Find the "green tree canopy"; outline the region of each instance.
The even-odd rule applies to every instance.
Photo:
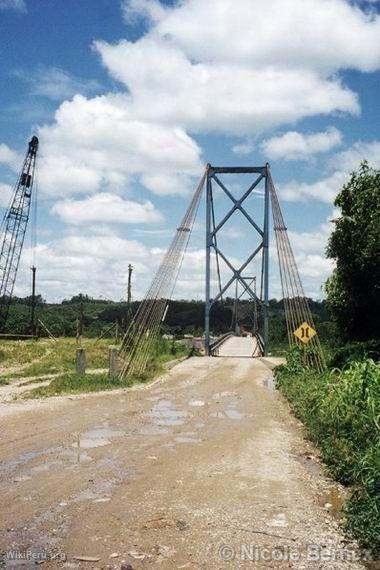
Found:
[[[353,172],[349,181],[337,196],[334,204],[341,210],[341,215],[335,222],[335,228],[330,238],[327,249],[327,256],[336,261],[336,267],[326,284],[327,304],[336,321],[340,335],[345,340],[366,340],[379,338],[380,292],[380,171],[369,167],[368,162],[363,162],[357,172]]]

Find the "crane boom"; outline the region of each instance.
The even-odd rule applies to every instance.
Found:
[[[28,146],[28,150],[20,173],[18,178],[10,205],[4,217],[2,228],[0,262],[0,332],[3,332],[7,320],[21,254],[28,222],[32,197],[32,191],[33,185],[37,151],[39,142],[37,137],[33,136]]]

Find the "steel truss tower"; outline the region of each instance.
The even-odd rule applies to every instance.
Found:
[[[259,167],[216,167],[208,164],[206,170],[207,183],[206,196],[206,288],[205,311],[205,355],[211,355],[210,336],[210,311],[215,302],[223,298],[223,294],[235,283],[243,286],[243,291],[249,294],[258,304],[262,310],[263,316],[263,324],[262,335],[258,335],[258,340],[263,354],[268,355],[268,317],[269,295],[269,229],[270,173],[269,164]],[[254,230],[260,237],[260,243],[256,248],[237,269],[224,253],[219,249],[217,236],[225,224],[237,210],[248,220]],[[218,256],[222,259],[231,272],[231,277],[220,289],[219,293],[211,299],[211,259],[212,249],[215,253],[219,270]],[[264,218],[261,224],[255,221],[245,207],[245,201],[260,184],[264,183]],[[253,175],[254,180],[240,198],[236,198],[221,180],[219,176],[224,174],[245,175]],[[213,189],[215,184],[225,193],[233,205],[220,222],[216,224],[215,219]],[[258,297],[252,287],[252,278],[244,277],[243,273],[253,259],[261,254],[262,258],[261,263],[261,284],[262,294]]]
[[[2,240],[0,258],[0,332],[2,332],[6,323],[7,319],[23,245],[28,222],[32,197],[32,192],[37,151],[38,149],[38,138],[34,135],[28,145],[28,150],[18,179],[16,185],[12,200],[4,218],[2,228]]]

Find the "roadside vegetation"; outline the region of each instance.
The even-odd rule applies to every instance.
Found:
[[[345,485],[352,485],[352,494],[346,506],[347,526],[354,536],[360,539],[362,545],[380,553],[380,366],[370,359],[348,363],[342,370],[332,368],[321,374],[303,366],[303,352],[295,349],[288,354],[286,364],[276,368],[275,373],[277,385],[289,400],[296,415],[307,427],[312,438],[318,445],[333,477]]]
[[[312,438],[319,446],[332,475],[343,484],[351,487],[351,495],[345,507],[347,529],[364,546],[379,555],[380,551],[380,295],[380,171],[371,169],[365,161],[336,197],[335,206],[341,209],[327,247],[327,256],[335,260],[336,266],[326,285],[327,307],[330,311],[335,331],[335,348],[328,353],[328,368],[321,374],[305,366],[302,352],[297,347],[288,353],[286,364],[276,368],[275,373],[277,385],[289,400],[295,413],[307,427]]]
[[[36,387],[22,393],[22,398],[32,398],[47,397],[62,394],[70,394],[103,390],[110,390],[122,387],[127,387],[133,384],[149,381],[164,370],[169,361],[184,358],[189,355],[189,350],[182,345],[161,339],[156,340],[146,372],[142,375],[120,381],[118,377],[110,377],[108,373],[108,350],[111,343],[105,339],[97,342],[93,339],[83,339],[82,345],[86,350],[87,370],[85,375],[75,373],[76,341],[71,338],[60,338],[56,343],[47,341],[7,341],[3,343],[4,348],[1,352],[1,360],[0,385],[9,384],[16,379],[20,386],[26,386],[38,382],[48,381],[48,384]],[[16,359],[17,350],[22,356],[21,360]],[[11,361],[13,368],[8,368]],[[41,350],[35,351],[36,346]],[[20,383],[20,379],[26,379]],[[36,353],[40,354],[38,359]]]
[[[25,341],[2,341],[0,345],[0,380],[6,380],[14,378],[24,378],[75,371],[75,354],[77,346],[75,338],[60,338],[55,342],[44,339],[37,341],[33,340]],[[93,369],[103,369],[107,367],[109,341],[101,340],[95,344],[94,339],[84,339],[82,345],[86,350],[88,366]]]

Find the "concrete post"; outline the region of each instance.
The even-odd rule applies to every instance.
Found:
[[[86,352],[84,348],[77,348],[76,353],[76,372],[79,374],[84,375],[86,371]]]
[[[114,346],[110,346],[109,349],[109,377],[116,377],[119,373],[118,348]]]

